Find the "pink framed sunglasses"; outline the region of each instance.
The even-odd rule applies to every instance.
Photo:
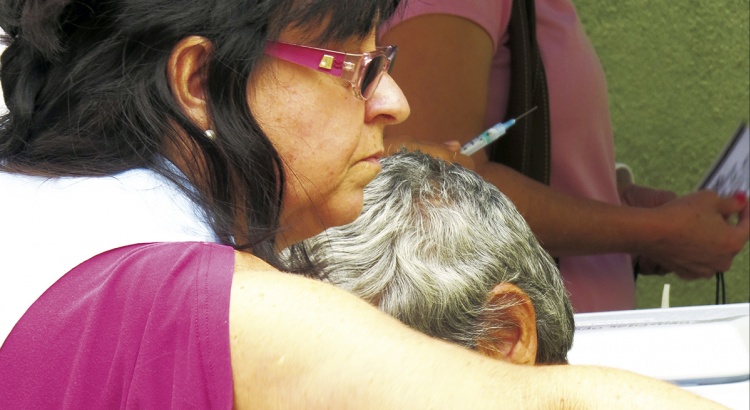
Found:
[[[353,54],[281,42],[268,41],[266,46],[265,53],[271,56],[334,76],[339,77],[350,82],[356,96],[361,99],[366,100],[373,95],[383,75],[386,71],[390,72],[397,50],[396,46],[377,47],[375,51],[361,54]]]

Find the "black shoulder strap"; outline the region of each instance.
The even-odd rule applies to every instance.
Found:
[[[549,184],[551,152],[549,107],[545,72],[536,40],[536,32],[534,0],[514,0],[509,25],[509,36],[511,55],[511,85],[507,119],[514,118],[536,106],[536,111],[526,117],[508,130],[508,134],[492,145],[490,151],[490,160],[505,164],[530,177],[545,184]]]

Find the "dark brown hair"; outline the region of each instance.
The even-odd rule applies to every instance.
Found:
[[[162,149],[180,132],[187,135],[203,156],[206,166],[193,170],[204,183],[198,190],[182,187],[205,211],[220,242],[249,250],[280,268],[273,245],[278,229],[284,175],[278,155],[247,107],[246,84],[263,53],[266,41],[275,38],[282,29],[289,27],[316,30],[314,41],[340,41],[364,37],[394,12],[399,0],[5,0],[0,5],[0,25],[6,34],[2,41],[8,46],[0,60],[0,78],[9,113],[0,118],[0,170],[50,176],[108,175],[143,166],[179,181],[164,164]],[[191,35],[203,36],[212,42],[212,54],[206,69],[206,93],[212,126],[220,138],[212,141],[182,113],[171,92],[165,70],[172,48],[182,39]],[[234,244],[238,216],[247,222],[246,243]]]

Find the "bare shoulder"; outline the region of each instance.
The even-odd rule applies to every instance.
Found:
[[[392,321],[375,309],[351,295],[325,283],[279,271],[254,256],[237,251],[230,303],[230,344],[236,408],[328,408],[332,403],[345,404],[347,389],[332,389],[331,381],[339,379],[340,374],[354,373],[357,368],[355,357],[363,357],[354,351],[364,348],[358,343],[368,321],[376,329],[381,321]],[[347,364],[347,358],[354,360]]]
[[[267,272],[274,271],[279,272],[266,262],[259,258],[249,253],[240,251],[235,251],[235,274],[251,274],[256,271]]]

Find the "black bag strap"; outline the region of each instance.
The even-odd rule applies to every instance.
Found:
[[[545,72],[536,40],[536,32],[534,0],[514,0],[509,25],[509,45],[511,52],[511,80],[507,119],[514,118],[536,106],[536,110],[528,116],[509,129],[507,135],[490,146],[490,160],[504,164],[511,167],[527,176],[545,184],[549,184],[551,152],[549,103]]]

